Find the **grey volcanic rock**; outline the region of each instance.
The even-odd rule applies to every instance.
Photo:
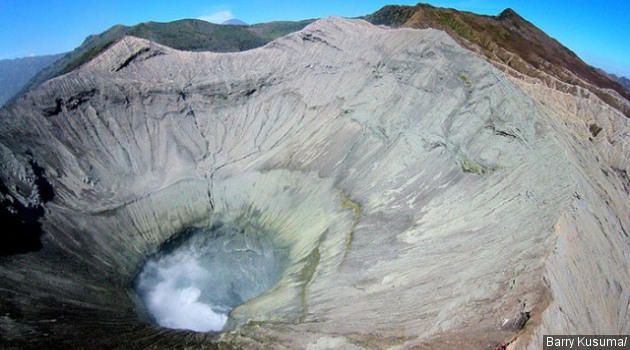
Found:
[[[0,258],[0,326],[4,346],[160,348],[188,347],[301,348],[490,348],[514,337],[532,349],[541,348],[541,334],[571,332],[630,333],[628,260],[630,255],[628,204],[628,120],[592,96],[589,101],[537,88],[531,82],[512,80],[438,30],[382,29],[361,21],[328,18],[253,51],[226,54],[182,52],[128,36],[77,71],[46,82],[0,112],[0,152],[5,166],[0,174],[12,196],[22,198],[15,188],[31,189],[26,167],[30,159],[43,168],[56,194],[46,205],[41,251]],[[288,266],[273,289],[231,311],[226,331],[217,335],[163,329],[154,324],[130,287],[146,258],[172,237],[186,228],[218,224],[263,226],[275,245],[288,251]],[[603,131],[595,136],[574,115],[601,126]]]

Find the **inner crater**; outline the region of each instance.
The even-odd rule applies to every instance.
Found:
[[[279,281],[287,265],[288,257],[287,250],[276,245],[265,230],[250,224],[239,225],[218,222],[209,227],[187,229],[162,245],[159,251],[147,261],[136,278],[135,289],[157,324],[163,327],[177,329],[185,329],[201,332],[221,331],[227,322],[230,311],[250,300],[260,296]]]

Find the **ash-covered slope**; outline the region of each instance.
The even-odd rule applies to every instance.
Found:
[[[593,97],[580,100],[556,91],[544,95],[530,82],[512,80],[438,30],[382,29],[363,21],[328,18],[253,51],[225,54],[182,52],[129,36],[78,70],[42,84],[0,112],[0,154],[5,166],[0,174],[12,198],[23,200],[38,191],[28,161],[42,168],[55,193],[43,219],[42,250],[33,253],[0,257],[0,325],[3,346],[161,348],[188,347],[303,348],[491,348],[516,336],[521,345],[541,349],[540,334],[568,331],[611,333],[628,333],[629,257],[628,176],[628,120]],[[155,326],[130,287],[147,256],[184,228],[217,225],[261,227],[277,247],[288,253],[289,262],[279,282],[266,293],[231,311],[227,331],[218,335],[169,330]],[[583,125],[592,111],[598,118]]]

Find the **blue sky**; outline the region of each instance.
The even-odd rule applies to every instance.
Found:
[[[415,5],[416,1],[382,1],[372,0],[348,2],[325,0],[300,2],[280,0],[232,0],[218,1],[182,0],[0,0],[0,59],[57,53],[68,51],[81,44],[87,35],[99,33],[116,24],[131,25],[147,21],[158,21],[162,22],[185,18],[203,18],[217,21],[235,17],[250,23],[266,22],[276,20],[294,20],[323,17],[333,15],[353,17],[370,13],[387,4]],[[494,15],[510,7],[534,24],[575,52],[588,63],[614,73],[630,77],[630,1],[626,0],[457,0],[435,0],[428,2],[434,6],[449,7],[477,13]]]

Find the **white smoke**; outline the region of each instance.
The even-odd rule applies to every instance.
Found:
[[[208,271],[199,265],[199,255],[191,251],[182,251],[156,260],[151,260],[147,263],[139,276],[137,288],[141,291],[141,295],[147,308],[155,318],[157,323],[164,327],[176,329],[187,329],[200,332],[221,331],[227,320],[227,315],[213,310],[213,306],[199,300],[202,291],[209,287],[204,283],[207,279]]]
[[[245,302],[262,294],[279,280],[287,257],[282,250],[275,250],[273,244],[265,234],[245,234],[243,230],[230,228],[229,226],[218,226],[213,229],[196,229],[175,248],[149,260],[143,268],[136,281],[136,289],[148,310],[160,326],[177,329],[187,329],[200,332],[221,331],[227,321],[229,312]]]
[[[207,15],[202,16],[198,18],[198,19],[217,24],[221,24],[231,19],[235,18],[231,11],[229,10],[223,10],[225,11],[220,11]]]

